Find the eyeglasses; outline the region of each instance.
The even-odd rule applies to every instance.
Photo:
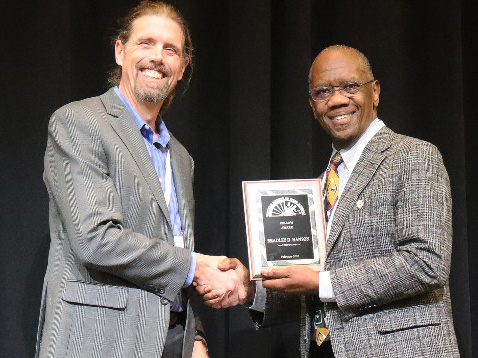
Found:
[[[361,87],[365,85],[375,81],[374,79],[364,83],[354,82],[346,82],[338,86],[321,86],[314,89],[310,91],[310,95],[313,101],[326,101],[331,98],[335,91],[338,90],[343,96],[348,97],[352,97],[359,92]]]

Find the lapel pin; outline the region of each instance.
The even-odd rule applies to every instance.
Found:
[[[356,204],[357,208],[360,209],[364,206],[364,201],[362,200],[358,200]]]

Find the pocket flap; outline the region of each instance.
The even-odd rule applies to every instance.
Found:
[[[425,306],[416,306],[414,307],[409,307],[404,309],[388,310],[380,314],[380,318],[376,322],[376,328],[379,333],[387,333],[412,328],[436,325],[441,325],[441,317],[437,314],[435,310]]]
[[[87,305],[104,307],[118,309],[125,309],[128,295],[128,289],[123,287],[82,282],[74,281],[67,281],[63,296],[63,300],[67,302]]]

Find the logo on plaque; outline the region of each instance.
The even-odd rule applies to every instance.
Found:
[[[264,236],[267,261],[297,260],[313,258],[313,245],[311,237],[311,227],[308,197],[305,193],[297,195],[265,195],[261,196],[263,215]]]
[[[266,213],[266,217],[290,217],[300,215],[305,216],[306,212],[303,206],[300,202],[293,198],[289,197],[279,197],[272,202],[268,207]]]

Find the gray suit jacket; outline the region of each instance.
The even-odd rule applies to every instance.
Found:
[[[337,205],[327,244],[326,270],[330,271],[332,285],[338,302],[325,304],[326,317],[335,357],[374,357],[459,357],[453,325],[448,284],[452,243],[451,197],[448,176],[438,149],[429,143],[397,134],[384,126],[368,143],[350,177]],[[310,318],[314,311],[311,297],[287,297],[269,291],[264,317],[256,317],[262,325],[295,319],[301,319],[301,353],[307,358],[310,339]]]
[[[135,121],[116,94],[111,89],[102,96],[68,104],[54,113],[50,120],[46,152],[44,177],[50,200],[49,212],[51,243],[47,270],[44,283],[37,342],[37,357],[161,357],[169,323],[170,305],[185,282],[190,266],[193,247],[193,227],[194,203],[192,187],[193,177],[193,161],[183,146],[173,136],[170,141],[171,158],[185,240],[185,248],[174,247],[172,231],[167,207],[158,177]],[[191,356],[197,322],[189,300],[183,357]],[[185,296],[191,296],[194,292],[187,292]]]

